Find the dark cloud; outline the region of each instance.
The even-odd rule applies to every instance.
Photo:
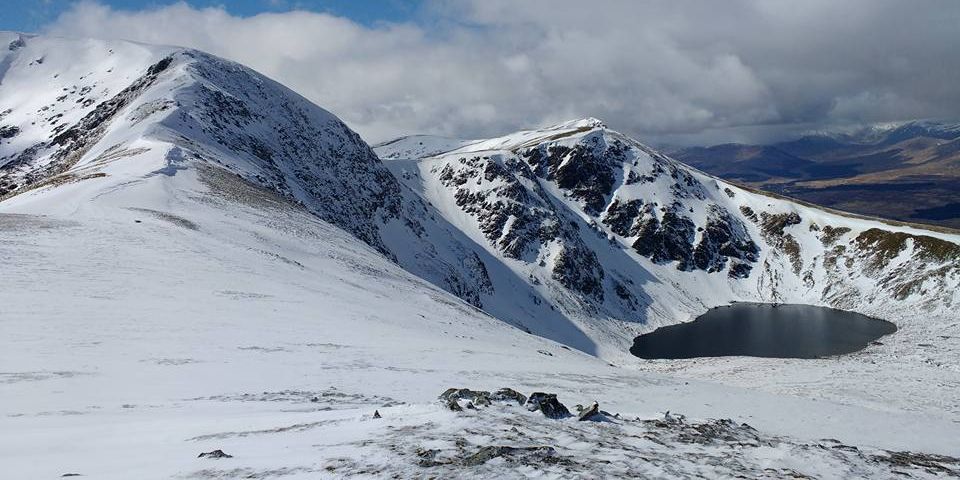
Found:
[[[415,132],[465,136],[486,136],[575,117],[596,116],[613,127],[652,142],[693,143],[764,140],[826,126],[927,117],[956,117],[960,111],[960,54],[960,2],[952,0],[913,2],[886,0],[808,0],[804,2],[753,0],[663,2],[649,1],[467,0],[428,4],[419,23],[365,26],[331,15],[297,11],[236,18],[221,9],[195,9],[183,4],[136,12],[116,11],[96,3],[80,3],[47,28],[50,32],[67,35],[125,38],[147,42],[191,46],[240,61],[280,81],[337,114],[372,141]]]

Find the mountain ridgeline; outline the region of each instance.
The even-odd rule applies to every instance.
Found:
[[[406,137],[371,148],[339,119],[281,85],[241,65],[193,50],[128,43],[4,34],[0,72],[0,199],[26,207],[52,197],[62,204],[97,201],[109,207],[135,208],[138,195],[192,196],[224,191],[237,208],[263,208],[264,202],[305,211],[344,230],[415,275],[511,325],[605,358],[626,357],[633,337],[659,326],[685,321],[711,307],[735,301],[792,302],[831,306],[888,318],[907,311],[946,312],[955,307],[960,276],[960,236],[863,219],[744,189],[686,166],[590,118],[484,140],[456,140],[425,136]],[[159,178],[163,193],[144,187]],[[190,211],[164,212],[189,220]]]

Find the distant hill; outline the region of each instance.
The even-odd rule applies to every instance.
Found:
[[[758,188],[795,197],[806,201],[856,213],[960,228],[960,123],[922,120],[902,123],[877,125],[850,132],[819,132],[794,140],[765,145],[725,144],[708,147],[690,147],[669,152],[676,158],[706,172]]]

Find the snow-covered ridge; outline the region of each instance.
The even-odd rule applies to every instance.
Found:
[[[375,222],[396,214],[399,207],[398,186],[367,145],[337,118],[283,86],[237,64],[195,50],[148,46],[132,43],[17,36],[1,61],[7,66],[0,89],[0,111],[6,112],[1,122],[18,133],[0,145],[0,192],[8,197],[48,184],[109,175],[126,178],[131,172],[110,172],[108,165],[117,160],[144,154],[149,149],[159,149],[151,157],[163,159],[157,170],[183,168],[197,162],[218,165],[246,179],[298,200],[320,216],[383,250]],[[151,147],[136,145],[147,140],[162,143]],[[351,190],[349,198],[337,192],[344,188]]]
[[[414,135],[402,137],[373,146],[382,160],[422,158],[446,153],[457,152],[463,153],[490,150],[512,150],[533,142],[539,142],[551,137],[556,138],[596,128],[606,128],[605,124],[599,119],[589,117],[568,121],[537,129],[520,131],[501,137],[486,139],[465,140],[429,135]]]
[[[412,135],[381,143],[374,146],[382,160],[420,158],[450,151],[470,143],[472,141],[427,135]]]

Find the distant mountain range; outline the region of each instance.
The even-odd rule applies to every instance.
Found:
[[[794,140],[765,145],[725,144],[708,147],[695,147],[676,149],[669,152],[673,157],[704,171],[745,185],[787,195],[807,201],[855,213],[958,228],[960,224],[960,123],[925,120],[877,125],[851,131],[829,131],[817,132]]]

